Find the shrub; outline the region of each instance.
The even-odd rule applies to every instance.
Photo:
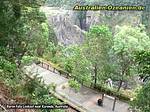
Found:
[[[22,65],[29,65],[33,63],[35,60],[36,62],[36,58],[35,57],[27,56],[23,56],[21,62]]]
[[[133,96],[131,92],[130,91],[126,91],[126,92],[122,90],[123,91],[118,92],[114,89],[112,89],[105,87],[96,85],[96,89],[101,92],[105,93],[105,94],[119,98],[121,100],[126,101],[130,101],[130,100]]]
[[[74,90],[78,92],[81,86],[78,82],[71,79],[72,80],[68,80],[70,81],[68,82],[70,87],[76,89]]]

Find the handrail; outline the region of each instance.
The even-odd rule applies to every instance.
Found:
[[[68,79],[70,76],[70,74],[66,71],[62,69],[59,67],[58,67],[49,61],[46,60],[42,58],[38,58],[38,61],[41,63],[39,65],[43,68],[48,70],[54,73],[62,75],[66,75]]]
[[[48,91],[57,98],[63,101],[64,102],[65,102],[71,107],[78,111],[83,112],[87,112],[85,108],[80,106],[81,105],[76,104],[76,105],[70,101],[70,100],[58,93],[54,91],[50,90]],[[33,80],[33,78],[27,74],[25,74],[25,76],[32,80]],[[41,85],[37,83],[39,85],[37,86],[43,87]]]

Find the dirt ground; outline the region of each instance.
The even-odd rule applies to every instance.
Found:
[[[31,110],[25,109],[27,110],[21,109],[6,109],[6,104],[15,104],[17,99],[18,98],[20,97],[15,97],[15,99],[13,99],[11,95],[11,91],[9,87],[4,84],[4,83],[0,81],[0,112],[7,112],[5,111],[10,112],[35,112],[35,110]]]

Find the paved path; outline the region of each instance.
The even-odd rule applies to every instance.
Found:
[[[129,112],[128,109],[129,105],[126,103],[121,101],[117,101],[115,111],[112,111],[113,99],[108,97],[104,97],[104,106],[102,107],[98,106],[97,103],[97,98],[98,100],[101,96],[101,94],[96,91],[93,90],[85,87],[81,87],[80,91],[77,93],[72,89],[68,87],[68,79],[64,77],[47,70],[37,65],[33,64],[33,65],[26,67],[26,70],[32,72],[34,74],[38,74],[39,77],[42,77],[43,81],[44,79],[45,84],[50,85],[48,84],[55,83],[57,85],[56,89],[56,93],[57,93],[65,97],[71,101],[73,103],[79,105],[84,108],[87,109],[87,112]],[[62,87],[66,86],[65,87],[65,88]]]

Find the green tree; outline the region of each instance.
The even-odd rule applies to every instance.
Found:
[[[43,5],[43,4],[45,0],[3,0],[1,1],[0,2],[0,55],[0,80],[10,87],[12,98],[23,96],[25,98],[29,99],[30,102],[39,103],[41,102],[41,98],[46,103],[55,103],[60,101],[51,95],[50,94],[51,99],[46,99],[48,98],[44,95],[48,95],[49,91],[46,86],[42,84],[39,79],[35,78],[34,79],[30,79],[22,70],[18,65],[17,67],[17,63],[20,65],[21,60],[25,62],[26,63],[30,62],[31,56],[41,56],[43,53],[40,52],[44,49],[42,48],[49,46],[47,45],[49,40],[49,30],[47,25],[45,16],[43,13],[39,11],[40,6]],[[17,62],[18,59],[20,62]]]
[[[73,79],[69,80],[69,82],[68,82],[70,87],[75,89],[76,92],[78,92],[80,88],[80,84],[75,80],[71,80]]]
[[[135,74],[131,74],[131,68],[133,64],[133,56],[135,51],[139,51],[149,49],[150,43],[150,38],[147,36],[143,26],[134,28],[129,26],[123,26],[121,27],[117,26],[115,35],[114,36],[114,40],[113,47],[112,47],[114,52],[114,56],[116,56],[116,60],[118,67],[118,79],[120,83],[119,84],[117,91],[119,92],[121,88],[123,81],[126,80],[127,77],[130,77]],[[115,99],[114,104],[115,106],[115,103],[116,99]],[[114,106],[113,109],[114,111]]]
[[[71,77],[78,81],[79,82],[83,84],[88,84],[88,86],[91,82],[91,78],[90,67],[91,66],[89,61],[86,58],[83,53],[82,45],[72,45],[67,47],[63,50],[63,52],[64,56],[62,60],[63,65],[62,63],[62,65],[67,72],[70,73],[71,73]]]
[[[150,101],[149,103],[150,95],[149,97],[150,91],[150,79],[147,78],[150,78],[150,52],[148,51],[139,51],[135,53],[135,61],[137,65],[138,69],[138,74],[139,74],[141,78],[146,79],[144,80],[148,79],[148,80],[144,82],[146,82],[143,86],[138,92],[135,99],[132,101],[131,105],[137,109],[138,109],[143,112],[148,112],[150,109]]]
[[[108,28],[109,27],[103,26],[93,26],[88,33],[85,41],[83,50],[84,54],[88,61],[90,61],[91,65],[91,72],[90,72],[94,78],[94,86],[95,88],[98,80],[99,80],[101,84],[105,82],[103,81],[107,78],[106,77],[110,75],[107,71],[106,68],[110,65],[108,64],[109,62],[109,50],[111,46],[112,35]]]
[[[135,61],[137,65],[138,73],[141,78],[141,79],[145,79],[142,81],[146,81],[149,77],[150,79],[150,51],[138,51],[136,52],[134,58],[135,56]]]
[[[123,79],[124,81],[124,76],[132,75],[130,74],[130,70],[133,63],[133,56],[135,51],[139,51],[149,49],[150,41],[149,37],[147,35],[142,26],[134,28],[129,26],[124,26],[122,27],[118,27],[116,28],[116,32],[114,36],[114,44],[112,48],[113,48],[114,54],[117,58],[117,60],[116,60],[119,66],[118,66],[120,69],[120,73],[122,78],[120,80],[120,87],[118,88],[119,90],[122,84]]]
[[[4,0],[0,2],[1,9],[0,14],[0,25],[4,27],[2,27],[0,28],[1,32],[1,36],[0,40],[1,42],[0,47],[2,48],[9,49],[10,53],[6,58],[8,57],[10,59],[14,61],[14,60],[18,60],[19,63],[23,55],[28,51],[28,47],[29,39],[33,39],[33,35],[37,37],[37,35],[34,35],[35,30],[38,32],[38,31],[42,32],[38,29],[42,23],[45,22],[45,17],[39,10],[40,5],[42,5],[43,1],[44,0],[36,1],[27,1],[23,0],[19,1],[9,0],[11,1],[5,0]],[[31,2],[32,4],[32,5],[30,4]],[[40,33],[36,33],[38,34]]]
[[[150,108],[150,82],[147,83],[147,84],[142,87],[143,88],[139,90],[136,97],[132,103],[132,106],[136,107],[135,108],[140,110],[140,112],[149,112]]]

